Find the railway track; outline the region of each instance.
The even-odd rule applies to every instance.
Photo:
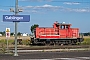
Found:
[[[65,45],[63,46],[32,46],[24,47],[20,46],[19,45],[18,50],[34,50],[47,49],[71,49],[84,48],[90,48],[90,45],[67,45],[69,46]],[[14,50],[14,47],[9,47],[10,50]]]

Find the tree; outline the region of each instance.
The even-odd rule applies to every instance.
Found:
[[[21,36],[22,33],[18,32],[18,34],[16,35]]]
[[[9,34],[13,36],[14,34],[14,32],[12,32]]]
[[[40,25],[37,24],[33,24],[35,25],[32,25],[30,29],[32,33],[34,33],[34,29]]]
[[[90,32],[88,32],[88,36],[90,36]]]
[[[1,32],[0,33],[0,34],[5,35],[5,31]]]

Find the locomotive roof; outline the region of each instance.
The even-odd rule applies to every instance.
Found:
[[[57,23],[57,25],[70,25],[71,27],[71,24],[61,23]]]

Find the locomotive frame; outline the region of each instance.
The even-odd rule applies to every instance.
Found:
[[[71,28],[71,24],[61,23],[55,22],[53,25],[53,27],[36,27],[34,31],[34,35],[35,36],[31,37],[31,43],[34,44],[38,44],[51,45],[56,45],[57,44],[58,45],[65,44],[69,45],[67,44],[75,44],[80,43],[84,40],[83,36],[80,36],[79,33],[79,28]]]

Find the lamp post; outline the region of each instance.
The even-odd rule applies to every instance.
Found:
[[[17,15],[18,15],[19,12],[22,12],[22,9],[18,9],[18,0],[15,0],[15,12],[14,9],[10,8],[10,12],[14,12],[16,16]],[[15,51],[14,56],[18,56],[17,49],[17,23],[19,22],[15,22]]]
[[[15,22],[15,51],[14,56],[18,56],[17,49],[17,22]],[[18,0],[16,0],[15,3],[15,15],[18,15]]]

